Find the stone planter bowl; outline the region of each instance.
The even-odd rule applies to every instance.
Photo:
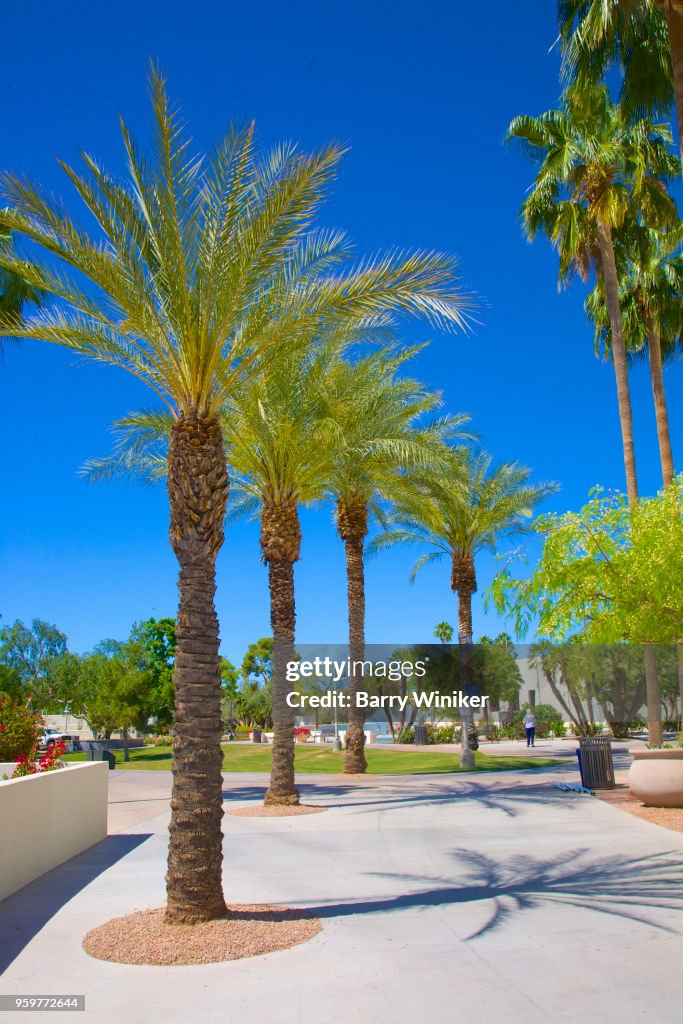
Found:
[[[647,806],[683,808],[683,748],[677,749],[662,749],[642,750],[633,752],[633,761],[628,774],[628,783],[633,794]]]

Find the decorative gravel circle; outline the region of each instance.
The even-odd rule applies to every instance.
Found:
[[[271,905],[258,904],[254,905],[228,905],[229,918],[196,925],[166,925],[164,908],[142,911],[111,920],[89,932],[83,942],[84,951],[97,959],[127,964],[165,966],[215,963],[260,955],[292,947],[310,940],[322,930],[322,922],[308,911]]]
[[[236,807],[226,812],[231,815],[243,817],[269,817],[292,816],[312,814],[320,813],[328,810],[327,807],[311,805],[267,805],[260,804],[255,805]]]

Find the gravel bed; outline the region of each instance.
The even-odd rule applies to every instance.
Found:
[[[668,808],[648,807],[641,803],[631,792],[627,785],[618,785],[612,790],[604,790],[595,792],[598,798],[628,813],[632,814],[650,822],[683,834],[683,808]]]
[[[328,810],[328,807],[309,805],[260,805],[255,805],[236,807],[228,810],[227,813],[231,815],[243,817],[269,817],[292,816],[312,814],[320,813]]]
[[[196,925],[167,925],[164,920],[165,908],[142,911],[111,920],[89,932],[82,943],[86,953],[98,959],[127,964],[164,966],[214,963],[255,956],[289,948],[309,940],[322,931],[322,922],[308,911],[262,904],[252,905],[228,905],[228,919]]]

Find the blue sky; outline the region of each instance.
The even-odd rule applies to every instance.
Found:
[[[518,211],[533,168],[501,143],[511,117],[556,106],[559,89],[553,2],[527,0],[523,12],[502,0],[483,5],[426,1],[418,5],[372,0],[341,5],[324,0],[235,4],[225,0],[197,0],[191,5],[158,0],[120,0],[115,4],[25,0],[2,11],[3,57],[0,67],[4,146],[0,163],[62,194],[73,212],[79,208],[54,157],[74,161],[84,148],[116,172],[122,165],[117,117],[121,113],[143,142],[150,124],[145,82],[148,57],[160,60],[199,149],[213,142],[231,119],[254,119],[264,144],[290,138],[311,149],[337,138],[351,147],[322,221],[347,229],[362,254],[393,245],[445,250],[458,254],[464,283],[484,299],[480,325],[471,336],[440,336],[424,326],[406,323],[406,340],[432,339],[417,368],[423,379],[442,390],[449,410],[468,411],[485,444],[498,460],[516,459],[532,467],[536,478],[558,480],[563,490],[546,508],[578,508],[592,486],[624,487],[613,370],[595,358],[580,285],[558,294],[555,257],[544,240],[528,246],[519,229]],[[0,422],[4,466],[0,534],[0,623],[40,616],[65,630],[73,650],[83,651],[105,636],[123,638],[136,618],[174,614],[176,566],[167,541],[166,492],[128,484],[87,485],[76,473],[83,460],[109,450],[108,424],[116,417],[150,402],[142,387],[117,370],[78,363],[70,353],[30,342],[7,348],[0,369]],[[427,641],[438,620],[456,621],[447,565],[426,568],[413,586],[407,581],[414,551],[383,554],[368,565],[367,640],[378,643]],[[298,635],[301,642],[343,642],[346,628],[343,550],[335,535],[329,507],[303,511],[303,558],[296,568]],[[247,523],[232,528],[218,562],[218,607],[224,653],[237,661],[249,641],[269,632],[266,572],[260,564],[257,526]],[[632,380],[638,466],[642,493],[654,493],[660,485],[654,418],[646,368],[639,367]],[[675,454],[683,427],[683,376],[676,366],[666,374]],[[480,593],[475,604],[475,635],[500,629],[495,616],[483,614],[480,597],[495,567],[487,555],[479,563]]]

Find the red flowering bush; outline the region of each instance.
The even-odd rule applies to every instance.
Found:
[[[18,761],[21,755],[32,761],[35,757],[40,736],[44,729],[43,719],[40,715],[33,712],[24,704],[2,693],[0,697],[0,761]]]
[[[33,760],[22,754],[17,759],[17,764],[12,776],[12,778],[17,778],[53,770],[60,768],[59,759],[65,750],[65,741],[59,740],[43,755],[37,763]]]

